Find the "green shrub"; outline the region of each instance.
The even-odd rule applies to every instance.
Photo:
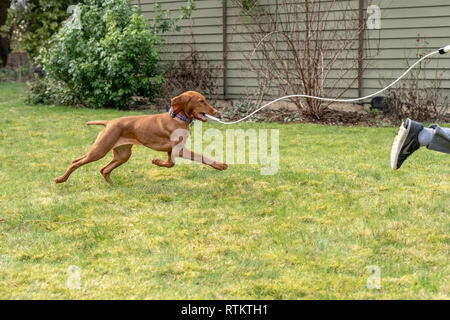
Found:
[[[151,101],[159,89],[163,79],[160,73],[158,48],[161,43],[161,37],[151,30],[136,6],[131,6],[130,0],[87,0],[80,7],[81,13],[80,17],[81,29],[74,28],[72,24],[66,23],[60,29],[51,39],[49,49],[42,50],[39,60],[47,74],[47,78],[43,84],[35,85],[35,89],[30,92],[37,95],[30,100],[50,99],[57,99],[67,92],[79,104],[83,104],[95,108],[126,108],[133,95],[149,97]],[[43,93],[37,91],[38,87],[45,88]],[[56,100],[45,102],[58,103],[65,102]],[[40,96],[46,93],[46,97]]]
[[[49,77],[45,77],[45,78],[35,81],[29,83],[28,86],[29,88],[27,98],[27,102],[34,104],[40,104],[38,103],[47,104],[72,105],[80,104],[78,98],[74,96],[71,90],[66,87],[63,83],[55,80]]]
[[[24,65],[19,67],[11,68],[0,68],[0,82],[17,82],[15,81],[22,82],[27,81],[33,78],[33,71],[30,65]]]

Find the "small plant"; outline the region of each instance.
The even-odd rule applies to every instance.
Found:
[[[375,109],[371,108],[370,107],[369,112],[372,114],[374,118],[379,119],[383,117],[383,111],[382,111],[378,109]]]
[[[297,110],[290,110],[286,108],[272,109],[266,108],[253,115],[252,117],[247,120],[250,122],[280,122],[284,123],[295,122],[302,122],[303,120],[300,114]],[[252,101],[244,100],[239,100],[234,105],[220,109],[220,118],[227,121],[235,121],[243,118],[251,113],[261,106]]]
[[[191,16],[192,12],[195,8],[194,0],[187,0],[187,6],[180,6],[181,14],[174,18],[171,17],[171,10],[166,10],[164,11],[159,3],[154,3],[154,14],[153,19],[150,24],[150,28],[155,34],[162,33],[169,31],[180,31],[180,27],[178,24],[178,22]]]
[[[244,11],[248,11],[254,9],[257,5],[258,0],[234,0],[234,2],[238,4]]]
[[[256,104],[252,102],[248,101],[238,101],[235,103],[230,107],[220,110],[220,112],[222,119],[225,119],[229,121],[232,121],[240,119],[246,116],[256,109]],[[256,113],[255,116],[257,116]]]

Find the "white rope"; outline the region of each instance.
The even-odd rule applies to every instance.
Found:
[[[448,46],[444,48],[430,53],[421,58],[410,67],[399,77],[396,80],[386,87],[374,93],[364,97],[347,99],[336,99],[319,97],[301,94],[296,94],[284,96],[276,99],[264,105],[243,118],[239,120],[231,122],[225,122],[217,118],[207,114],[205,116],[220,123],[228,125],[234,124],[238,123],[247,119],[264,108],[278,101],[295,97],[298,97],[314,99],[331,102],[354,102],[364,100],[375,96],[385,91],[393,86],[409,73],[414,67],[427,58],[435,54],[440,53],[443,49],[447,49],[448,53]]]

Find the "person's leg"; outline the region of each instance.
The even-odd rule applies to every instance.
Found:
[[[434,136],[434,130],[429,128],[424,128],[419,134],[418,138],[421,146],[428,146],[431,142]]]
[[[450,154],[450,129],[446,128],[442,128],[437,125],[436,125],[431,126],[431,127],[433,131],[433,136],[431,140],[427,145],[428,149],[436,151],[445,153]]]
[[[434,125],[429,128],[424,128],[422,124],[408,119],[406,119],[401,126],[397,136],[394,141],[391,152],[391,166],[393,170],[399,169],[405,160],[414,152],[422,146],[426,146],[428,149],[446,153],[450,153],[450,129],[442,128],[437,125]]]

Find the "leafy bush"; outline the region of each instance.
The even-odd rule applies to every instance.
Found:
[[[58,31],[61,23],[70,15],[67,11],[68,6],[83,2],[85,0],[37,0],[17,1],[12,0],[11,6],[8,10],[8,17],[5,25],[0,28],[3,34],[12,40],[13,44],[28,52],[30,56],[34,58],[39,54],[40,48],[48,46],[48,41],[53,34]]]
[[[150,28],[146,20],[140,13],[136,6],[131,6],[131,0],[86,0],[84,4],[80,5],[80,28],[74,27],[77,23],[65,23],[51,39],[49,49],[43,49],[38,60],[43,66],[48,78],[46,83],[38,85],[31,91],[31,95],[36,94],[31,100],[38,100],[48,93],[44,100],[60,97],[62,92],[70,92],[70,96],[74,98],[77,103],[96,108],[102,107],[124,109],[130,103],[132,96],[144,96],[152,100],[159,90],[163,80],[159,63],[159,49],[162,39],[156,32],[171,30],[160,18],[154,20]],[[190,13],[193,7],[184,8],[182,17]],[[38,88],[45,88],[44,93],[38,92]],[[64,103],[58,100],[51,103]],[[57,93],[51,90],[61,90]]]
[[[160,37],[151,33],[144,17],[139,14],[137,7],[132,7],[129,0],[87,0],[86,4],[80,5],[80,29],[75,28],[72,24],[67,23],[55,34],[51,40],[49,49],[43,51],[39,59],[52,81],[60,82],[60,86],[68,88],[73,96],[81,103],[93,107],[104,107],[125,108],[133,95],[143,95],[152,98],[158,89],[162,81],[158,65],[159,55],[157,47],[161,41]]]

